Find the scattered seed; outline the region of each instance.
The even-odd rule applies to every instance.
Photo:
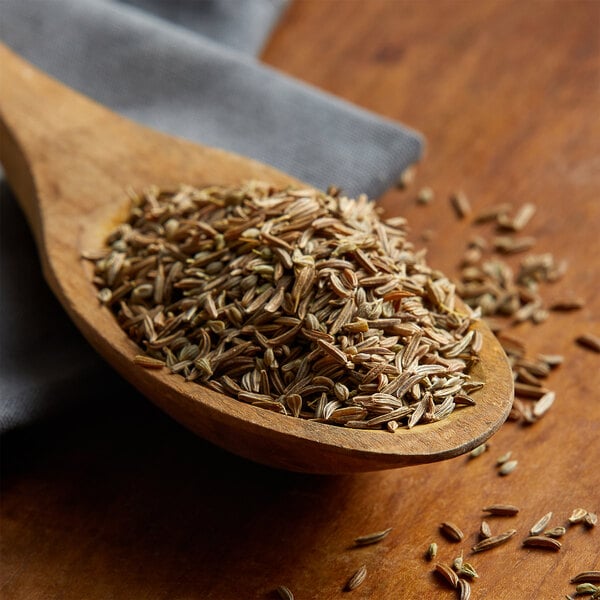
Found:
[[[600,588],[592,583],[585,582],[577,585],[576,590],[577,595],[591,595],[596,593]]]
[[[538,361],[545,362],[551,369],[560,365],[564,362],[564,356],[556,354],[539,354],[537,357]]]
[[[596,352],[600,352],[600,337],[589,333],[580,335],[580,336],[576,338],[577,343],[581,346]]]
[[[459,592],[459,600],[470,600],[471,596],[471,587],[468,581],[463,579],[459,579],[457,588]]]
[[[440,531],[445,537],[451,541],[455,542],[459,542],[463,540],[464,534],[458,526],[451,522],[443,522],[440,526]]]
[[[420,204],[429,204],[434,197],[434,191],[429,187],[423,187],[419,192],[417,196],[417,202]]]
[[[518,382],[515,382],[514,387],[515,395],[525,398],[538,399],[551,391],[547,389],[538,385],[531,385]]]
[[[414,166],[409,166],[401,173],[396,183],[396,187],[399,189],[405,189],[409,187],[414,181],[416,174],[416,170]]]
[[[480,538],[482,539],[486,539],[492,537],[492,532],[490,527],[487,521],[483,520],[480,527],[479,534]]]
[[[483,511],[496,516],[515,516],[519,512],[519,508],[513,505],[507,504],[494,504],[484,508]]]
[[[565,298],[556,300],[549,305],[549,310],[560,311],[566,311],[579,310],[585,306],[585,301],[580,298]]]
[[[530,547],[536,547],[558,551],[563,546],[558,540],[544,536],[533,535],[526,538],[523,542],[523,546]]]
[[[588,513],[587,509],[579,508],[575,508],[572,513],[568,520],[572,524],[583,522]]]
[[[547,537],[557,538],[562,537],[566,532],[566,528],[562,526],[558,526],[551,529],[544,531],[544,535],[549,536]]]
[[[463,562],[463,563],[458,573],[459,577],[467,577],[473,579],[479,578],[479,576],[473,565],[467,562]]]
[[[459,579],[457,575],[451,568],[444,564],[440,563],[436,563],[434,570],[439,575],[453,588],[457,588]]]
[[[474,458],[479,456],[485,452],[488,448],[488,446],[485,442],[472,450],[469,455],[470,458]]]
[[[367,574],[367,570],[366,565],[362,565],[352,576],[347,582],[345,587],[346,591],[352,591],[359,587],[363,583],[366,578]]]
[[[290,589],[284,585],[280,585],[276,590],[281,600],[294,600],[294,596]]]
[[[453,560],[452,567],[453,568],[455,572],[457,572],[462,568],[463,562],[463,555],[461,551],[461,554]]]
[[[598,521],[598,515],[594,513],[588,512],[584,518],[584,522],[587,527],[595,527]]]
[[[360,546],[374,544],[379,542],[383,540],[391,532],[392,528],[391,527],[384,530],[376,532],[355,538],[354,543]]]
[[[513,472],[516,468],[518,464],[518,460],[512,460],[503,464],[498,471],[501,476],[505,476]]]
[[[531,249],[536,244],[536,239],[532,237],[528,237],[516,238],[508,236],[499,236],[494,239],[494,247],[496,251],[505,254],[514,254],[524,252]]]
[[[578,574],[569,581],[572,583],[582,583],[586,582],[593,583],[600,582],[600,571],[585,571]]]
[[[469,200],[463,192],[457,192],[452,194],[450,198],[451,203],[458,217],[462,219],[469,215],[472,209]]]
[[[530,536],[536,536],[543,532],[548,523],[552,517],[553,512],[549,512],[542,517],[531,527],[530,532]]]
[[[479,224],[497,220],[499,216],[508,213],[512,209],[512,205],[509,203],[504,203],[492,206],[481,211],[475,218],[474,223]]]
[[[426,554],[426,558],[429,560],[433,560],[437,555],[438,547],[437,543],[433,542],[428,546],[428,548]]]
[[[476,544],[472,547],[472,551],[475,553],[489,550],[503,544],[516,534],[516,529],[511,529],[501,534],[482,540]]]
[[[509,229],[513,231],[521,231],[529,222],[535,213],[536,211],[536,206],[531,203],[526,203],[519,208],[512,219],[505,215],[499,215],[498,224],[501,228]]]
[[[541,418],[551,407],[555,400],[556,395],[554,391],[550,391],[545,394],[537,401],[532,410],[533,416],[537,419]]]
[[[508,451],[497,459],[497,464],[498,466],[502,465],[508,461],[510,459],[512,455],[512,451]]]

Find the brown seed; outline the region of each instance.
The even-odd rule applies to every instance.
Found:
[[[499,214],[497,220],[499,228],[506,229],[517,232],[522,230],[525,227],[536,212],[536,206],[531,203],[526,203],[519,208],[512,219],[506,214]]]
[[[453,207],[458,217],[462,219],[469,215],[472,209],[470,203],[468,199],[464,193],[459,191],[451,195],[450,200]]]
[[[558,526],[551,529],[544,531],[544,535],[554,538],[562,537],[566,532],[566,528],[562,526]]]
[[[418,192],[417,197],[417,202],[420,204],[429,204],[434,197],[434,191],[429,187],[424,187]]]
[[[391,532],[392,528],[391,527],[384,530],[376,532],[355,538],[354,543],[360,546],[364,545],[368,545],[377,543],[381,541]]]
[[[583,308],[585,304],[584,300],[580,298],[564,298],[557,300],[553,301],[549,306],[550,310],[559,311],[568,311],[577,310]]]
[[[401,173],[396,183],[397,189],[405,189],[411,185],[414,181],[416,174],[416,170],[414,166],[409,166]]]
[[[497,220],[499,216],[508,213],[512,209],[512,205],[509,203],[503,203],[501,204],[495,205],[481,211],[477,216],[474,221],[476,224],[483,223]]]
[[[455,572],[451,568],[444,564],[440,563],[436,563],[434,570],[437,574],[447,582],[452,588],[457,588],[459,579]]]
[[[284,585],[280,585],[276,590],[281,600],[294,600],[294,596],[290,589]]]
[[[492,537],[492,532],[490,527],[487,521],[483,520],[480,527],[479,534],[480,538],[482,539],[486,539]]]
[[[523,542],[523,546],[528,547],[536,547],[558,551],[563,546],[558,540],[544,536],[540,536],[534,535],[526,538]]]
[[[483,511],[496,516],[515,516],[519,512],[519,508],[513,505],[507,504],[495,504],[483,508]]]
[[[513,536],[517,533],[515,529],[511,529],[501,534],[482,540],[476,544],[472,548],[472,552],[476,553],[489,550],[505,543]]]
[[[457,588],[459,592],[459,600],[470,600],[471,596],[471,587],[468,581],[464,579],[459,579]]]
[[[512,451],[508,451],[497,459],[496,464],[499,466],[504,464],[505,463],[510,459],[512,455]]]
[[[572,524],[583,522],[588,512],[586,509],[580,508],[575,508],[572,513],[568,520]]]
[[[545,362],[551,369],[560,365],[564,362],[564,356],[556,354],[540,354],[536,357],[538,361]]]
[[[572,583],[579,583],[588,582],[593,583],[600,582],[600,571],[585,571],[580,573],[574,577],[569,581]]]
[[[146,356],[140,355],[136,355],[134,358],[134,363],[145,368],[154,369],[159,369],[165,367],[165,361]]]
[[[461,577],[467,577],[473,579],[477,579],[479,576],[473,565],[467,562],[464,562],[457,574]]]
[[[584,522],[587,527],[595,527],[598,521],[598,515],[594,513],[588,512],[584,518]]]
[[[453,570],[458,573],[458,571],[462,568],[463,562],[463,554],[461,551],[461,554],[453,560],[452,566]]]
[[[516,468],[518,464],[518,460],[512,460],[505,463],[499,468],[498,472],[501,476],[505,476],[513,472]]]
[[[367,570],[366,565],[362,565],[352,576],[347,582],[345,587],[346,591],[352,591],[359,587],[363,583],[366,578],[367,574]]]
[[[598,592],[599,588],[593,584],[588,582],[577,584],[576,589],[576,595],[593,595],[592,598],[596,597]]]
[[[541,418],[551,407],[555,400],[556,395],[554,391],[550,391],[545,394],[537,401],[532,410],[533,416],[537,419]]]
[[[470,458],[474,458],[479,456],[485,452],[489,446],[485,443],[478,446],[471,451],[469,455]]]
[[[536,536],[543,532],[546,526],[552,517],[553,512],[549,512],[542,517],[531,527],[530,531],[530,535]]]
[[[514,386],[515,395],[526,398],[539,399],[550,391],[543,387],[516,382]]]
[[[600,337],[590,333],[586,333],[576,338],[577,343],[581,346],[596,352],[600,352]]]
[[[516,238],[508,236],[499,236],[494,239],[494,247],[496,251],[505,254],[513,254],[526,251],[532,248],[536,244],[536,239],[532,237],[528,237]]]
[[[426,558],[429,560],[433,560],[437,555],[438,547],[437,543],[433,542],[428,546],[428,548],[426,554]]]
[[[440,531],[445,537],[451,541],[455,542],[459,542],[463,540],[464,534],[457,525],[451,522],[443,522],[440,526]]]

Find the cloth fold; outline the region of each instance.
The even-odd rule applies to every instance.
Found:
[[[375,198],[388,188],[405,168],[420,157],[423,144],[420,134],[294,79],[259,62],[257,56],[288,3],[283,0],[0,0],[0,39],[32,63],[72,87],[138,122],[206,145],[224,148],[265,162],[321,189],[335,184],[351,195],[365,192]],[[80,391],[90,370],[107,369],[82,340],[41,281],[30,237],[13,223],[20,218],[9,190],[2,184],[0,228],[2,251],[0,258],[0,312],[6,317],[0,320],[0,432],[29,421],[85,395]],[[59,395],[51,392],[57,376],[62,382]],[[43,348],[36,344],[41,330],[47,337]],[[39,310],[40,295],[45,298],[49,312]],[[36,349],[34,362],[26,358],[33,345]],[[59,367],[56,348],[62,365],[69,364],[69,370]],[[43,320],[53,318],[52,326],[43,326]],[[0,86],[9,84],[3,81],[0,64]],[[28,362],[26,370],[19,361]]]

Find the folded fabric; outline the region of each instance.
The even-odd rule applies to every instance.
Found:
[[[272,165],[318,187],[337,185],[350,194],[366,192],[375,198],[389,187],[403,169],[420,157],[423,139],[411,130],[302,83],[259,62],[253,54],[259,52],[287,2],[283,0],[43,0],[0,0],[0,40],[43,70],[116,111],[162,131],[246,155]],[[35,250],[10,193],[2,183],[0,277],[0,377],[0,431],[27,423],[90,394],[82,391],[85,382],[108,371],[74,329],[41,280]]]
[[[422,139],[414,132],[304,84],[258,62],[253,56],[235,51],[198,34],[190,28],[127,4],[100,0],[0,0],[0,38],[20,54],[52,75],[119,112],[158,129],[208,145],[220,147],[263,161],[321,188],[334,184],[352,194],[365,192],[376,197],[387,188],[402,169],[419,157]],[[170,6],[179,7],[181,3],[164,1],[163,14]],[[198,10],[216,3],[197,2]],[[241,3],[249,10],[255,3]],[[242,31],[246,25],[237,23]]]

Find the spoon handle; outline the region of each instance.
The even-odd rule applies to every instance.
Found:
[[[67,187],[68,179],[64,177],[66,166],[68,172],[81,168],[86,149],[106,138],[106,132],[101,136],[94,136],[94,128],[102,126],[107,110],[39,71],[0,43],[0,63],[2,67],[2,93],[0,97],[0,162],[4,168],[9,184],[19,200],[39,245],[43,242],[44,214],[48,209],[48,198],[57,209],[56,200],[68,202],[68,190],[61,187]],[[55,190],[60,189],[60,193],[47,194],[42,192],[49,187]]]

